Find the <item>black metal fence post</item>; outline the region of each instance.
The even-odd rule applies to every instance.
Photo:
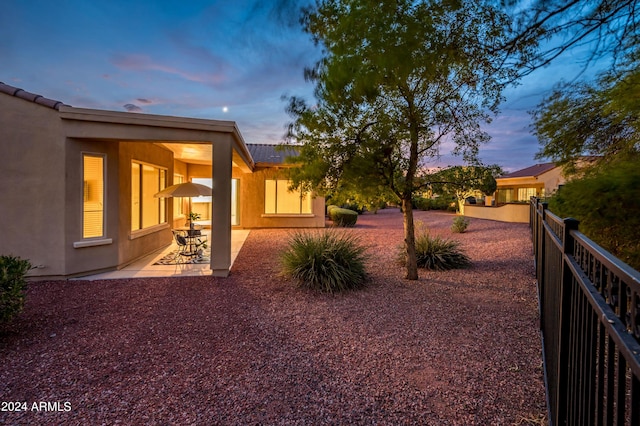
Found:
[[[544,310],[545,296],[547,283],[545,279],[545,266],[547,238],[547,234],[544,227],[546,212],[548,207],[548,203],[543,203],[537,200],[536,205],[536,223],[535,227],[536,239],[535,255],[536,261],[536,277],[538,281],[538,288],[541,312],[540,321],[540,326],[542,330],[544,326],[544,315],[541,314]]]
[[[573,275],[568,265],[566,256],[574,254],[574,240],[571,231],[578,230],[579,222],[571,217],[563,220],[564,225],[562,239],[562,248],[563,256],[561,278],[561,286],[559,306],[560,307],[558,328],[558,365],[556,376],[557,384],[556,417],[553,424],[558,425],[565,424],[565,420],[567,416],[569,391],[568,393],[568,383],[569,349],[571,334],[571,321],[572,307],[574,303],[573,284]]]

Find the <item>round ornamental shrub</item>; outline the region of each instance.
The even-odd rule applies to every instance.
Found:
[[[292,235],[287,248],[281,255],[282,269],[284,275],[289,276],[296,280],[300,287],[327,293],[332,293],[359,288],[364,286],[366,282],[365,263],[366,258],[365,254],[366,248],[362,246],[357,238],[346,233],[328,232],[297,232]]]
[[[335,226],[352,227],[357,223],[358,213],[352,210],[340,208],[332,208],[329,215]]]
[[[331,216],[331,212],[335,209],[339,208],[339,206],[335,205],[328,205],[326,208],[327,214],[330,218]]]

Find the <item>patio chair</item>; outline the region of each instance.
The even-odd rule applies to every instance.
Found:
[[[206,236],[203,236],[199,231],[197,235],[190,234],[183,231],[173,230],[174,238],[178,246],[178,250],[174,259],[175,263],[179,265],[181,258],[186,257],[192,259],[196,257],[202,257],[203,252],[203,248],[206,248],[207,240]]]
[[[182,263],[182,258],[193,258],[193,253],[189,244],[186,237],[179,231],[173,231],[175,241],[178,247],[178,249],[175,254],[174,261],[176,265]]]

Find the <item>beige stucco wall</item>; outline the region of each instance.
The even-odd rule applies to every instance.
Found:
[[[48,273],[56,276],[64,273],[65,253],[64,247],[65,243],[64,215],[65,209],[65,172],[62,166],[65,162],[63,147],[65,143],[57,111],[25,100],[0,94],[0,143],[2,159],[0,163],[0,174],[4,182],[0,186],[0,219],[2,234],[0,238],[0,254],[17,256],[31,261],[33,266],[42,266],[42,269],[33,270],[32,274]],[[28,123],[28,125],[16,126],[16,123]]]
[[[528,223],[529,221],[530,208],[529,204],[522,203],[524,204],[507,204],[496,207],[490,207],[466,204],[465,209],[465,217],[485,219],[507,222]]]
[[[30,271],[29,276],[59,277],[115,268],[160,247],[166,246],[172,240],[168,226],[137,239],[130,239],[130,166],[132,158],[168,168],[169,177],[173,172],[172,152],[150,143],[135,143],[66,137],[66,123],[61,119],[58,111],[20,98],[2,95],[0,99],[0,119],[2,156],[1,171],[5,184],[0,187],[0,216],[2,224],[2,237],[0,241],[0,254],[21,256],[40,268]],[[111,243],[77,248],[77,243],[82,241],[82,208],[83,196],[82,155],[86,153],[106,154],[106,217],[105,240],[111,239]],[[76,133],[81,134],[91,123],[76,123]]]
[[[559,186],[565,184],[566,180],[562,172],[562,167],[557,167],[549,171],[540,175],[538,179],[543,182],[545,190],[545,195],[548,196],[552,195],[557,190]]]
[[[80,140],[68,138],[64,147],[66,160],[65,165],[61,168],[66,169],[65,212],[65,258],[64,275],[72,275],[87,271],[113,268],[118,265],[118,243],[120,239],[118,232],[119,224],[116,212],[121,204],[118,187],[119,178],[118,149],[118,144],[113,142]],[[106,218],[105,229],[105,238],[113,241],[109,244],[75,248],[74,243],[83,241],[82,231],[83,201],[82,153],[102,154],[106,156],[106,169],[107,175],[105,185],[106,196],[105,209]]]

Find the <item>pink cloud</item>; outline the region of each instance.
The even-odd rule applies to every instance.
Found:
[[[189,81],[197,82],[212,85],[218,85],[226,81],[225,75],[221,73],[193,73],[171,66],[156,62],[147,55],[126,54],[116,54],[111,58],[111,62],[117,67],[125,70],[142,71],[158,71],[178,76]]]

